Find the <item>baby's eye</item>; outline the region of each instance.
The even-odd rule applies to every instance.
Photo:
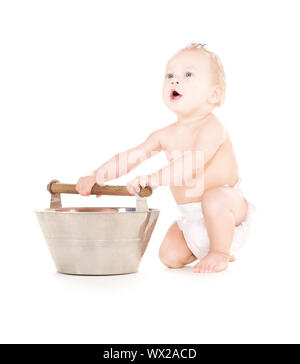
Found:
[[[192,75],[192,73],[190,72],[186,72],[185,76],[186,74],[186,77],[191,77]]]
[[[174,77],[174,75],[172,74],[168,74],[167,77],[169,79]]]

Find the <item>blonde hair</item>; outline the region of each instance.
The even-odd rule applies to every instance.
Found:
[[[208,57],[213,70],[216,76],[216,84],[218,84],[221,88],[222,92],[221,99],[216,105],[216,106],[220,106],[223,104],[225,96],[226,86],[226,81],[224,69],[222,64],[218,56],[214,53],[205,49],[206,44],[197,43],[195,42],[191,42],[185,47],[180,50],[180,51],[193,49],[197,49],[201,50],[204,56]]]

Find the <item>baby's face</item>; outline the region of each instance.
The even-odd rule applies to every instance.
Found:
[[[212,70],[207,57],[203,56],[199,50],[183,50],[170,59],[166,68],[163,89],[163,99],[166,106],[178,115],[188,115],[196,111],[201,111],[201,108],[205,107],[206,105],[213,86],[213,79]]]

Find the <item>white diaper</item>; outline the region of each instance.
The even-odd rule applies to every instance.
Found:
[[[202,209],[202,202],[191,202],[193,203],[181,204],[176,204],[181,214],[178,218],[177,222],[179,227],[182,231],[187,244],[189,248],[196,257],[200,259],[204,257],[209,252],[210,244],[209,238],[205,224]],[[246,218],[239,226],[235,227],[235,231],[231,249],[231,254],[233,254],[241,248],[246,242],[250,231],[250,227],[253,213],[256,209],[254,205],[248,201],[248,212]],[[243,194],[243,193],[239,187],[241,180],[240,178],[234,188],[238,190]]]

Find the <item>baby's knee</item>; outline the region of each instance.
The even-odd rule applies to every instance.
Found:
[[[182,261],[176,252],[172,251],[165,251],[164,249],[160,249],[159,254],[159,258],[162,263],[169,268],[181,268],[185,265],[182,262]]]

